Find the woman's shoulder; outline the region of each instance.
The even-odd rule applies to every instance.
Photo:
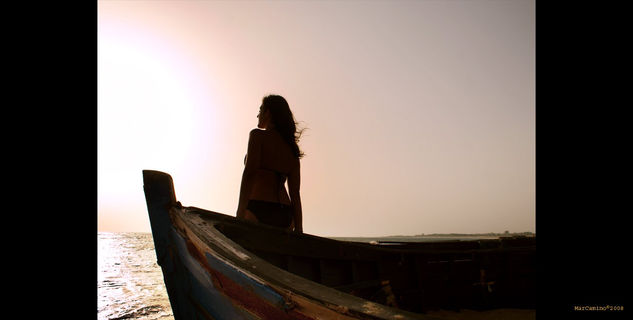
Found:
[[[253,129],[249,132],[249,136],[252,140],[254,138],[257,139],[263,137],[266,133],[266,131],[262,129],[256,128],[254,129]]]
[[[261,133],[265,132],[265,130],[257,128],[252,129],[249,133],[251,135],[261,134]]]
[[[279,137],[279,134],[273,130],[269,130],[256,128],[250,131],[249,135],[251,138],[264,139],[270,139],[275,137]]]
[[[255,143],[268,144],[273,143],[274,139],[274,134],[271,132],[267,130],[257,128],[250,130],[249,136],[249,140],[250,140]]]

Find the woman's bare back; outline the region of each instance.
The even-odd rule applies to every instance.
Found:
[[[248,155],[247,162],[250,160],[257,163],[250,163],[257,169],[253,181],[253,188],[249,196],[250,200],[257,200],[287,204],[291,204],[291,200],[285,187],[286,178],[292,180],[292,175],[298,174],[299,160],[293,153],[290,147],[275,130],[264,130],[254,129],[251,134],[251,139],[255,139],[254,143],[258,145],[259,150],[253,150],[258,155]]]

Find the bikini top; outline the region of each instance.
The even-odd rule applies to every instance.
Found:
[[[257,169],[259,170],[263,170],[271,172],[273,172],[277,175],[278,191],[278,202],[281,202],[279,194],[283,189],[288,176],[287,174],[271,169],[261,167]],[[245,155],[244,162],[245,163],[246,163],[247,155]]]
[[[261,167],[257,169],[259,170],[263,170],[273,172],[277,175],[278,179],[278,182],[282,185],[284,184],[288,176],[287,174],[271,169]],[[246,165],[247,155],[245,155],[244,162]]]

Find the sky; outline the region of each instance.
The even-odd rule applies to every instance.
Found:
[[[301,160],[303,218],[304,232],[321,236],[366,237],[444,233],[535,232],[535,3],[529,0],[285,1],[98,1],[98,232],[151,232],[143,190],[142,169],[166,171],[173,177],[177,199],[183,204],[235,216],[249,131],[256,127],[261,98],[271,93],[286,97],[300,127],[306,128],[299,145],[307,155]]]

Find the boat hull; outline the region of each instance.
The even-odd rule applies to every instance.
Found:
[[[484,249],[480,247],[500,245],[492,242],[488,243],[391,244],[384,246],[345,242],[292,232],[193,207],[183,207],[176,199],[173,182],[167,173],[145,170],[143,174],[146,199],[158,262],[161,268],[175,319],[436,319],[425,311],[448,307],[460,308],[477,305],[492,308],[516,306],[529,308],[533,306],[532,262],[535,253],[532,245],[508,248]],[[497,278],[490,282],[482,267],[496,264],[500,266],[486,270],[496,270]],[[498,302],[492,305],[488,301],[496,295]],[[489,293],[496,282],[499,292]],[[510,265],[510,261],[518,261],[519,267]],[[502,265],[495,261],[501,258],[505,261]],[[523,286],[515,291],[511,286]],[[412,293],[412,286],[419,289]]]

